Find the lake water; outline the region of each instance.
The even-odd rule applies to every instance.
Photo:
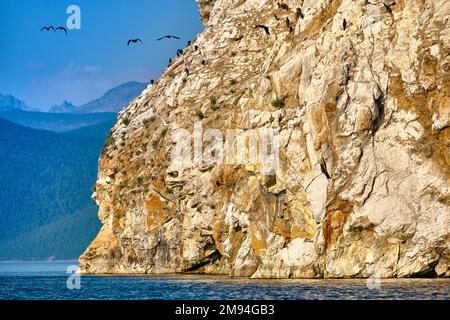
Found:
[[[70,274],[66,273],[67,268],[76,262],[0,262],[0,299],[4,300],[17,299],[43,299],[47,300],[90,299],[115,299],[119,300],[164,299],[184,299],[188,300],[205,299],[286,299],[290,300],[309,299],[438,299],[450,300],[450,279],[404,279],[382,280],[379,284],[365,280],[257,280],[211,276],[80,276],[80,289],[68,289],[67,281]],[[71,285],[77,282],[69,281]]]

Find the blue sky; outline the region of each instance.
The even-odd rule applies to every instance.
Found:
[[[193,40],[202,28],[195,0],[0,0],[0,7],[0,93],[13,95],[30,105],[44,110],[67,99],[75,104],[80,105],[100,96],[107,90],[126,81],[136,81],[147,82],[151,79],[157,79],[166,66],[169,58],[175,56],[177,48],[184,48],[188,40]],[[66,12],[67,7],[74,4],[81,8],[81,30],[69,30],[67,38],[63,32],[40,32],[41,27],[47,25],[66,26],[66,21],[69,16]],[[171,40],[156,42],[155,39],[166,34],[179,35],[183,40]],[[126,43],[129,38],[141,38],[145,43],[128,47]]]

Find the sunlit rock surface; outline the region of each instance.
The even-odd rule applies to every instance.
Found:
[[[104,225],[97,237],[79,260],[83,273],[165,273],[194,272],[263,278],[450,276],[450,250],[450,111],[449,90],[450,2],[445,0],[357,0],[284,0],[287,9],[272,0],[198,0],[205,29],[167,69],[160,80],[149,87],[122,112],[102,155],[94,197],[100,207],[99,216]],[[271,127],[281,138],[279,163],[269,174],[263,165],[251,163],[229,164],[198,162],[175,164],[170,156],[178,141],[171,136],[180,127],[193,132],[194,123],[201,121],[203,129],[219,128],[224,136],[227,128],[245,131]],[[269,34],[257,24],[268,27]],[[242,151],[234,144],[234,153]]]

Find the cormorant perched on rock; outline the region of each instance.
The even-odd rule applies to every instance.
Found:
[[[347,23],[346,19],[343,19],[343,30],[345,31],[347,27]]]
[[[189,40],[187,44],[187,46],[189,46],[193,43]]]
[[[331,180],[331,176],[329,174],[327,170],[327,167],[325,162],[322,157],[319,163],[320,164],[321,172],[325,175],[328,180]]]
[[[154,85],[152,84],[154,84],[154,80],[152,80],[154,79],[150,80],[150,84]]]
[[[260,28],[264,29],[264,30],[268,36],[269,34],[270,36],[270,32],[268,27],[263,25],[258,25],[254,27],[256,28]]]
[[[196,52],[197,50],[198,52],[199,47],[197,44],[194,48]]]
[[[172,62],[172,58],[169,59],[169,64],[173,63]]]
[[[206,60],[202,60],[202,65],[205,65],[206,64]]]
[[[188,68],[186,68],[185,71],[188,75],[190,73]]]
[[[304,19],[304,16],[302,12],[301,8],[297,8],[296,13],[296,18],[299,19],[299,18]]]
[[[177,56],[179,57],[183,54],[183,50],[182,49],[178,49],[177,52]]]
[[[383,4],[385,8],[388,13],[392,13],[392,8],[391,10],[390,6],[385,3]]]
[[[280,9],[289,10],[289,6],[287,4],[280,2],[279,1],[278,6]]]

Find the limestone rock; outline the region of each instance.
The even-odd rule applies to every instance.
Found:
[[[205,29],[167,69],[159,81],[149,87],[121,113],[99,162],[99,172],[94,197],[100,207],[99,216],[104,225],[97,238],[79,259],[83,273],[163,273],[194,272],[263,278],[372,277],[450,276],[450,93],[449,89],[450,45],[450,2],[443,0],[416,1],[284,0],[288,10],[279,7],[279,0],[197,0]],[[275,151],[262,161],[253,161],[264,146]],[[268,26],[269,34],[256,25]]]

